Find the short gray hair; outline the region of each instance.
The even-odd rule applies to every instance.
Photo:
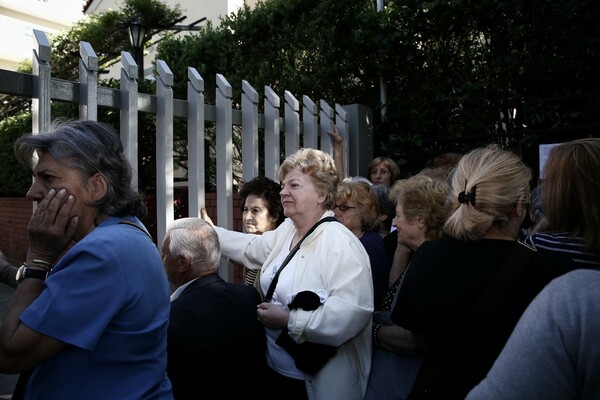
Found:
[[[187,257],[192,265],[199,267],[200,272],[218,268],[221,255],[219,240],[217,233],[209,223],[202,219],[189,217],[190,218],[181,218],[174,221],[168,227],[165,237],[170,239],[169,248],[169,252],[174,256],[183,256]]]

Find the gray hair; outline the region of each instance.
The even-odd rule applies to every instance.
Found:
[[[47,152],[57,161],[69,167],[80,170],[84,180],[97,173],[101,174],[107,182],[107,192],[104,198],[93,204],[98,210],[98,214],[106,214],[120,217],[126,215],[132,214],[142,218],[146,215],[147,209],[140,195],[132,186],[132,172],[131,167],[124,155],[123,148],[119,135],[112,127],[106,124],[90,120],[78,120],[68,121],[58,120],[53,123],[47,132],[36,134],[26,134],[15,141],[15,154],[20,163],[32,173],[35,166],[34,155]]]
[[[189,217],[190,218],[181,218],[174,221],[169,225],[165,238],[170,238],[169,251],[173,256],[183,256],[189,259],[191,264],[199,267],[200,272],[218,268],[221,255],[219,240],[217,233],[209,223],[202,219]]]

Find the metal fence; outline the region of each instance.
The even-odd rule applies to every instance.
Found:
[[[71,102],[79,105],[79,119],[97,120],[99,106],[120,110],[120,134],[126,155],[133,169],[134,184],[137,188],[138,164],[138,111],[156,114],[156,169],[157,243],[161,243],[168,225],[174,218],[174,203],[173,122],[175,117],[187,119],[188,133],[188,199],[190,216],[200,216],[200,210],[205,206],[205,166],[204,135],[206,123],[214,123],[216,131],[216,175],[217,217],[219,225],[229,229],[233,229],[233,125],[241,127],[241,143],[242,179],[249,180],[259,174],[259,128],[264,131],[264,175],[275,180],[281,157],[280,142],[284,143],[283,155],[287,156],[301,147],[319,148],[331,153],[331,142],[327,133],[335,124],[344,140],[344,162],[346,175],[360,175],[373,156],[371,112],[360,104],[331,106],[323,99],[317,104],[305,95],[300,103],[291,92],[285,91],[283,107],[280,98],[268,85],[264,89],[263,114],[259,113],[259,93],[246,81],[242,82],[241,110],[233,108],[232,87],[223,75],[216,74],[215,105],[204,104],[204,81],[195,68],[187,67],[187,99],[174,99],[173,92],[174,75],[163,60],[157,60],[156,95],[138,92],[138,66],[129,52],[121,51],[120,90],[98,86],[98,58],[88,42],[80,42],[79,83],[51,78],[51,47],[44,32],[34,30],[34,44],[31,74],[0,70],[0,92],[32,98],[32,133],[45,131],[51,123],[51,101]],[[221,270],[220,274],[226,279],[231,276],[231,272]]]

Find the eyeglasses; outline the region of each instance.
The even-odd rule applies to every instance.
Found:
[[[355,207],[349,206],[345,204],[335,205],[334,209],[337,208],[342,212],[345,212],[349,210],[350,209],[354,209],[358,207]]]
[[[391,173],[388,170],[384,169],[373,169],[372,171],[371,169],[371,174],[375,174],[380,173],[382,175],[387,175]]]

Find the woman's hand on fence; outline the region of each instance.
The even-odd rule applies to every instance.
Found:
[[[341,147],[342,142],[342,138],[336,126],[334,124],[332,130],[327,132],[331,139],[332,145],[334,148],[337,147]]]
[[[201,218],[207,222],[212,226],[214,227],[215,226],[212,220],[208,214],[207,213],[205,208],[202,208],[201,211]]]
[[[340,181],[342,181],[345,177],[345,172],[343,160],[343,140],[336,126],[334,124],[331,130],[327,132],[331,139],[332,149],[333,150],[332,154],[336,168],[337,169]]]

